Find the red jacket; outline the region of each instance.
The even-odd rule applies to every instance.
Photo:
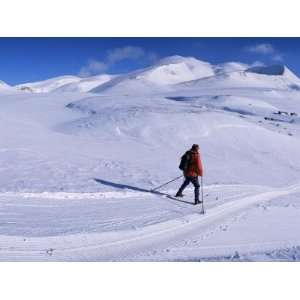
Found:
[[[191,150],[189,150],[190,158],[189,163],[187,168],[184,172],[184,176],[190,177],[203,176],[203,169],[201,160],[199,152]]]

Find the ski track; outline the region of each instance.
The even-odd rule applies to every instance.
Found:
[[[205,215],[201,215],[199,207],[199,213],[194,213],[184,217],[144,227],[136,230],[99,233],[93,233],[48,237],[38,237],[31,238],[0,236],[0,261],[22,261],[26,260],[39,261],[49,260],[58,261],[112,261],[127,260],[140,254],[148,252],[152,249],[162,248],[164,245],[168,246],[175,242],[183,239],[198,233],[200,229],[222,220],[229,216],[255,204],[268,201],[275,198],[295,193],[300,191],[300,183],[287,188],[273,189],[266,187],[268,191],[236,199],[207,210]],[[149,194],[151,193],[127,192],[83,193],[0,193],[0,197],[5,196],[39,197],[43,196],[46,198],[53,196],[59,199],[80,199],[93,196],[97,198],[110,197],[119,197],[123,194],[124,197],[129,197]],[[221,186],[215,185],[207,188],[217,188]],[[8,247],[11,243],[15,247]]]
[[[0,197],[14,197],[12,198],[18,197],[27,198],[50,199],[70,200],[87,199],[99,199],[108,198],[112,199],[117,198],[127,198],[143,196],[143,197],[148,196],[152,196],[151,192],[133,192],[123,191],[121,192],[100,192],[92,193],[70,192],[4,192],[0,193]]]
[[[49,199],[68,200],[91,199],[114,199],[138,197],[148,197],[155,196],[159,195],[160,191],[155,192],[151,192],[151,190],[145,192],[131,191],[125,188],[121,191],[94,192],[8,192],[0,192],[0,202],[2,197],[16,198],[17,197],[26,198]],[[212,184],[214,185],[205,186],[205,191],[208,191],[218,189],[230,188],[240,187],[240,184]],[[160,195],[167,194],[174,194],[175,190],[168,190]],[[243,185],[243,187],[264,187],[257,185],[258,186],[250,185]],[[147,190],[147,188],[144,189]]]

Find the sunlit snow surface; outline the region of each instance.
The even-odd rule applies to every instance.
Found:
[[[5,261],[200,261],[229,261],[300,260],[300,212],[299,208],[300,182],[300,117],[300,80],[286,67],[252,69],[238,62],[216,66],[190,58],[175,57],[166,58],[150,68],[120,76],[85,78],[64,76],[43,82],[27,84],[27,90],[0,83],[0,260]],[[193,206],[193,188],[188,188],[182,201],[173,197],[182,180],[177,181],[154,193],[149,190],[180,175],[179,158],[194,142],[199,144],[204,167],[204,196],[206,215],[200,214],[202,206]]]

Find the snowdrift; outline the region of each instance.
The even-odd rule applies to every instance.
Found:
[[[299,182],[300,162],[299,79],[285,66],[252,68],[238,62],[214,65],[193,59],[176,56],[167,58],[148,68],[117,76],[103,75],[86,78],[64,76],[12,88],[0,82],[0,189],[1,199],[0,260],[150,260],[237,260],[257,258],[275,260],[286,252],[289,259],[298,259],[299,247]],[[181,181],[174,182],[157,193],[148,191],[180,175],[178,167],[180,156],[194,143],[199,143],[204,167],[204,197],[207,214],[200,215],[198,206],[193,206],[193,189],[187,189],[185,199],[172,198]],[[5,90],[14,91],[18,88],[19,92],[1,92]]]
[[[297,84],[300,80],[285,67],[250,69],[244,64],[235,62],[215,66],[194,59],[176,56],[161,60],[152,67],[127,74],[116,76],[101,75],[88,78],[64,76],[30,84],[30,88],[36,91],[49,91],[42,94],[25,93],[0,99],[3,106],[1,126],[7,130],[2,134],[10,148],[2,157],[4,166],[9,156],[16,162],[16,168],[8,172],[12,175],[3,180],[3,188],[12,189],[17,186],[25,188],[39,189],[56,188],[56,184],[65,189],[97,189],[98,185],[89,180],[85,176],[117,177],[117,180],[130,182],[130,174],[143,184],[148,185],[154,180],[161,181],[178,173],[176,162],[184,150],[197,141],[201,144],[206,166],[210,171],[207,175],[208,182],[214,182],[216,173],[230,182],[257,183],[261,180],[278,184],[293,181],[300,167],[298,153],[299,141],[297,137],[299,129],[298,91],[289,87]],[[37,157],[43,161],[40,152],[51,157],[51,164],[45,161],[46,168],[40,169]],[[244,167],[254,169],[243,177],[239,175]],[[23,170],[29,163],[32,176],[25,176]],[[77,167],[76,179],[72,180],[71,166]],[[231,166],[230,170],[222,163],[224,155]],[[160,165],[164,161],[166,171],[153,168]],[[195,80],[185,81],[188,77],[205,76]],[[288,111],[288,116],[279,116],[278,111]],[[274,159],[276,160],[274,172],[269,173]],[[101,167],[94,169],[95,158]],[[92,94],[89,88],[95,84],[97,85]],[[70,160],[63,160],[67,151]],[[286,179],[282,179],[281,173],[287,173]],[[117,176],[113,170],[113,165],[118,169]],[[42,176],[44,184],[37,184]],[[21,152],[24,147],[32,152]],[[61,170],[59,174],[54,175],[57,170]],[[51,182],[46,178],[55,178]],[[122,155],[117,154],[122,148]]]

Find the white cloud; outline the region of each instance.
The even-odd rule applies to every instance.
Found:
[[[86,66],[82,67],[79,73],[79,76],[82,77],[87,77],[92,75],[99,74],[105,72],[108,68],[108,64],[107,64],[103,62],[92,59],[91,59]]]
[[[262,62],[260,61],[256,61],[254,62],[249,66],[252,67],[259,67],[264,66],[266,65]]]
[[[283,60],[283,55],[272,45],[268,43],[260,43],[262,44],[258,44],[246,47],[245,50],[246,51],[250,53],[262,55],[266,56],[268,55],[271,60],[277,62],[282,62]]]
[[[263,44],[259,44],[251,46],[246,47],[246,51],[253,53],[262,54],[272,54],[276,52],[276,51],[272,45],[267,43],[261,43]]]
[[[159,57],[153,52],[147,51],[140,47],[128,46],[124,46],[126,47],[116,48],[108,51],[106,56],[103,61],[98,61],[94,59],[90,60],[86,66],[82,67],[79,73],[79,76],[84,77],[102,73],[108,70],[110,66],[114,65],[124,60],[133,60],[131,61],[143,60],[143,62],[150,63],[155,62]]]
[[[147,62],[152,62],[158,59],[158,56],[153,52],[144,50],[144,49],[140,47],[128,46],[124,46],[126,47],[112,49],[112,50],[108,51],[107,58],[108,63],[111,64],[115,64],[121,61],[126,60],[131,60],[135,61],[141,59],[142,59]]]
[[[127,47],[117,48],[113,49],[108,52],[107,59],[111,64],[127,59],[135,60],[145,56],[145,51],[141,48],[140,47],[126,46]]]

